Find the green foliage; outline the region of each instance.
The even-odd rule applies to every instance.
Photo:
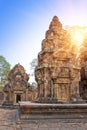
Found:
[[[37,59],[35,57],[30,64],[31,68],[31,69],[35,69],[35,68],[37,64]]]
[[[37,59],[35,57],[30,64],[30,67],[32,71],[31,76],[34,76],[34,72],[35,68],[37,65]]]
[[[35,57],[30,64],[31,74],[30,75],[32,76],[33,80],[30,85],[30,87],[31,85],[33,89],[36,89],[37,87],[37,83],[35,81],[34,75],[35,69],[36,65],[37,67],[38,61]]]
[[[0,87],[5,85],[7,82],[7,76],[10,70],[10,65],[3,56],[0,56]]]

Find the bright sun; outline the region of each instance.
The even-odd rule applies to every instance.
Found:
[[[73,42],[75,42],[78,48],[79,47],[80,47],[83,41],[84,37],[84,35],[80,32],[77,30],[74,35],[73,38]]]
[[[77,54],[76,57],[78,57],[80,52],[81,47],[82,49],[84,39],[87,35],[87,27],[85,26],[81,27],[83,26],[72,26],[70,30],[69,29],[71,37],[71,42],[72,40],[71,46],[74,47]]]
[[[85,36],[85,32],[83,28],[82,28],[74,27],[76,28],[71,28],[73,29],[71,33],[71,35],[72,43],[76,45],[78,48],[81,47],[82,44]]]

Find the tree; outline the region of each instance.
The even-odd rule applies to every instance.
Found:
[[[31,68],[31,69],[35,69],[35,68],[37,64],[37,59],[35,57],[30,64]]]
[[[32,88],[37,88],[37,83],[35,81],[34,74],[35,68],[37,65],[37,59],[35,57],[30,64],[31,74],[30,75],[32,76],[32,80],[33,79],[31,84]]]
[[[34,72],[35,68],[37,65],[37,59],[35,57],[30,64],[30,68],[32,71],[31,76],[34,76]]]
[[[2,56],[0,56],[0,87],[5,85],[7,82],[7,76],[10,70],[10,66],[9,62],[7,62],[5,58]]]

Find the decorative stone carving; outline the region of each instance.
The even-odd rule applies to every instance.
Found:
[[[62,25],[59,20],[57,16],[54,16],[51,23],[50,24],[49,29],[46,33],[45,39],[42,42],[42,49],[40,53],[38,55],[38,65],[35,70],[35,78],[38,84],[39,98],[54,98],[58,100],[65,101],[70,101],[70,96],[71,98],[72,94],[76,94],[79,95],[79,78],[78,78],[80,75],[80,67],[76,58],[74,54],[74,49],[72,49],[70,38],[70,37],[66,30],[63,29]],[[73,90],[74,88],[74,92]]]
[[[31,85],[30,87],[28,82],[29,78],[29,75],[25,72],[24,67],[19,64],[17,64],[17,66],[16,64],[10,72],[8,76],[8,85],[7,83],[3,89],[4,97],[4,103],[2,104],[8,104],[6,105],[10,104],[17,105],[19,101],[27,101],[36,99],[38,93],[37,92],[32,90]]]
[[[81,97],[85,100],[87,100],[87,35],[86,38],[84,40],[82,48],[80,50],[80,58],[81,62],[80,60],[81,66],[81,72],[80,70],[81,75],[80,86],[80,93]]]

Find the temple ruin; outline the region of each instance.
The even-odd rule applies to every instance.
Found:
[[[47,32],[46,33],[45,38],[42,42],[41,50],[38,55],[38,64],[35,69],[35,78],[37,82],[38,86],[38,98],[32,102],[19,102],[19,109],[21,112],[20,116],[20,120],[26,120],[26,119],[30,121],[31,119],[37,121],[37,119],[41,120],[52,121],[48,119],[50,119],[59,121],[56,119],[68,119],[67,122],[71,119],[82,119],[80,120],[85,119],[87,118],[87,90],[87,46],[86,42],[83,41],[83,47],[79,48],[78,49],[77,42],[72,41],[70,32],[68,30],[64,30],[64,29],[57,16],[54,16]]]
[[[81,63],[80,61],[81,65],[80,76],[81,76],[80,85],[80,96],[85,100],[87,100],[87,36],[82,45],[83,46],[80,50],[80,55]]]
[[[3,90],[4,98],[3,104],[8,105],[17,105],[19,101],[30,101],[34,99],[35,97],[36,99],[36,95],[35,95],[36,93],[32,91],[32,89],[29,83],[28,84],[29,76],[25,71],[24,67],[22,65],[18,64],[16,64],[10,72],[8,76],[8,83],[4,86]]]
[[[77,53],[78,48],[75,43],[73,45],[72,40],[69,31],[65,30],[62,25],[57,16],[54,16],[45,35],[45,39],[43,39],[41,47],[41,50],[38,55],[38,64],[35,69],[35,79],[38,85],[38,90],[37,92],[33,91],[32,90],[28,83],[29,77],[26,73],[23,67],[19,64],[15,65],[15,66],[10,72],[8,76],[8,84],[6,84],[3,90],[4,98],[4,103],[11,103],[15,105],[20,101],[31,101],[29,100],[35,101],[48,103],[48,102],[52,103],[65,102],[71,102],[75,101],[78,102],[83,100],[81,99],[87,100],[87,42],[86,44],[87,39],[84,39],[83,43],[82,44],[82,48],[79,49],[79,56]]]
[[[78,59],[77,56],[76,51],[77,47],[75,45],[71,44],[71,40],[70,35],[67,31],[63,29],[62,25],[59,20],[57,16],[54,16],[51,23],[50,24],[49,28],[46,32],[45,38],[42,42],[41,50],[38,55],[38,65],[36,66],[35,73],[35,78],[38,85],[39,100],[46,99],[52,100],[55,99],[59,101],[66,102],[66,101],[68,102],[73,100],[77,101],[80,100],[80,97],[86,99],[87,99],[87,94],[86,96],[87,90],[87,75],[86,71],[87,65],[87,53],[86,54],[86,58],[84,62],[82,61],[80,57]],[[85,76],[81,76],[85,74],[86,72],[85,79],[82,78]],[[85,53],[83,48],[82,47],[83,52]],[[87,44],[84,46],[87,47]],[[87,50],[85,48],[86,52],[87,52]],[[81,72],[81,70],[83,71],[85,72]],[[82,56],[82,55],[83,54],[79,55]],[[84,87],[85,85],[85,89]]]

